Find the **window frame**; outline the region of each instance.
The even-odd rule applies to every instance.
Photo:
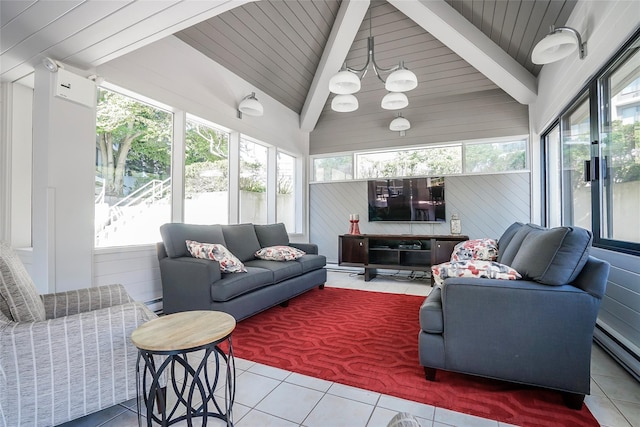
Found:
[[[560,141],[562,141],[562,126],[563,120],[584,98],[588,97],[590,120],[591,162],[598,161],[598,178],[591,184],[591,230],[593,234],[593,247],[634,255],[640,255],[640,243],[605,238],[601,236],[602,230],[602,195],[600,178],[602,174],[602,164],[599,160],[602,156],[602,148],[600,142],[600,128],[602,117],[600,110],[601,101],[604,95],[601,82],[609,76],[625,61],[637,51],[630,48],[635,44],[640,43],[640,29],[638,29],[586,83],[571,100],[558,114],[554,120],[540,133],[540,142],[542,159],[541,166],[543,167],[541,179],[543,184],[542,201],[542,216],[545,226],[549,225],[549,189],[547,185],[548,181],[549,154],[546,140],[548,136],[554,129],[556,125],[560,124]],[[561,218],[562,224],[564,224],[564,218]]]

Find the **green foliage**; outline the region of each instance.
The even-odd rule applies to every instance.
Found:
[[[220,132],[205,125],[188,120],[186,128],[185,165],[188,165],[200,162],[215,162],[215,161],[228,158],[228,134]]]
[[[361,155],[358,159],[358,178],[376,178],[446,174],[461,173],[461,146],[451,146],[449,147],[437,147],[418,150],[407,150],[369,155]]]
[[[185,166],[185,197],[189,199],[198,194],[211,192],[228,191],[228,162],[224,159],[211,162],[204,162],[192,163]]]
[[[526,141],[518,141],[509,143],[498,143],[470,144],[465,146],[465,169],[467,173],[512,171],[525,169],[526,165]]]
[[[111,91],[100,89],[96,113],[96,147],[100,154],[96,161],[97,175],[105,180],[105,194],[120,199],[125,194],[124,175],[135,176],[132,191],[154,178],[164,179],[170,175],[170,151],[172,136],[172,114]]]

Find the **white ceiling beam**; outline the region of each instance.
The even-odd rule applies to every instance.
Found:
[[[440,41],[454,52],[501,88],[518,102],[525,105],[533,103],[537,96],[537,82],[535,77],[511,57],[489,38],[443,0],[387,0],[395,7]]]
[[[302,131],[311,132],[315,127],[329,95],[329,80],[340,68],[344,62],[370,4],[370,0],[343,0],[340,7],[327,42],[300,115],[300,127]]]

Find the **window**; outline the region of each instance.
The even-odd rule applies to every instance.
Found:
[[[462,173],[462,149],[460,144],[448,146],[407,150],[402,150],[357,154],[357,177],[360,179],[384,177],[421,176]]]
[[[229,139],[229,133],[199,119],[189,117],[186,122],[185,161],[184,222],[198,224],[228,224],[228,193],[229,179],[228,175]]]
[[[118,93],[100,88],[98,94],[96,129],[95,226],[95,247],[102,247],[154,243],[160,240],[159,226],[171,220],[170,166],[173,119],[172,113]]]
[[[591,142],[590,135],[589,99],[583,99],[561,119],[562,192],[562,223],[566,225],[574,225],[591,230],[591,184],[589,180],[585,180],[585,168],[589,167]]]
[[[547,225],[575,225],[591,230],[594,235],[594,246],[636,254],[640,253],[640,222],[637,215],[640,210],[640,95],[640,50],[628,47],[638,40],[637,36],[606,66],[592,79],[578,97],[559,117],[559,125],[554,125],[542,135],[544,144],[546,169],[545,176],[547,187],[545,203],[547,207]],[[561,166],[561,173],[557,168],[558,162]],[[560,212],[556,207],[561,204]]]
[[[267,201],[267,180],[268,148],[245,137],[240,138],[240,175],[239,184],[240,192],[239,196],[240,216],[240,223],[266,224],[268,222],[267,215],[268,210]]]
[[[637,217],[640,210],[640,98],[638,88],[640,80],[640,53],[636,48],[636,52],[603,77],[600,82],[602,97],[600,128],[602,173],[601,188],[602,213],[601,218],[601,237],[605,239],[640,243],[640,222]]]
[[[296,232],[296,203],[295,178],[296,174],[295,166],[296,160],[294,157],[278,151],[277,156],[277,186],[276,193],[277,197],[276,206],[276,221],[284,223],[286,228],[290,232]]]
[[[313,159],[313,174],[312,172],[313,181],[322,182],[327,181],[348,180],[353,179],[353,156],[349,155],[345,156],[341,156],[318,158]]]
[[[487,143],[471,143],[465,144],[464,156],[465,160],[465,173],[490,173],[522,170],[526,169],[526,158],[527,142],[525,139],[516,141]]]

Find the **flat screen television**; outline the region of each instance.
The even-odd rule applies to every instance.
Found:
[[[427,177],[425,178],[381,179],[368,181],[368,214],[370,222],[378,221],[413,222],[446,222],[444,177]]]

